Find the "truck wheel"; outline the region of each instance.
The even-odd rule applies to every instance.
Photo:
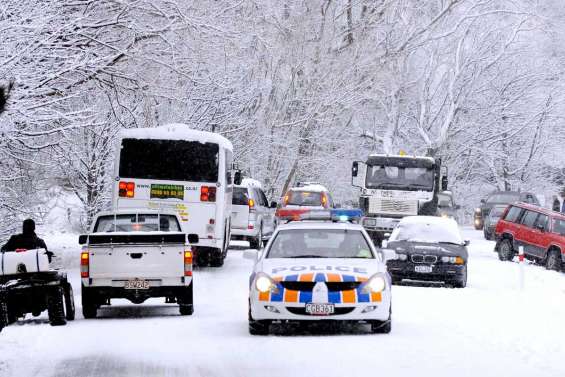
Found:
[[[82,285],[81,293],[82,309],[83,317],[86,319],[91,319],[96,318],[98,306],[91,292],[87,292],[90,290]]]
[[[546,260],[546,269],[550,270],[561,271],[562,268],[561,255],[559,251],[555,249],[551,249],[548,253]]]
[[[251,316],[251,311],[249,307],[248,319],[249,323],[249,333],[252,335],[267,335],[269,334],[270,326],[271,321],[267,320],[253,320]]]
[[[0,332],[1,332],[3,328],[7,326],[9,322],[8,321],[8,311],[6,302],[2,300],[0,303]]]
[[[511,240],[510,240],[506,238],[501,241],[498,248],[498,252],[499,260],[504,261],[510,261],[512,260],[514,256],[514,252],[513,247]]]
[[[64,286],[64,293],[65,307],[66,319],[69,321],[73,321],[75,318],[75,307],[73,291],[71,284],[67,281]]]
[[[225,255],[223,254],[221,249],[217,249],[212,251],[210,251],[209,254],[210,266],[213,267],[219,267],[223,266],[225,257]]]
[[[187,315],[192,315],[194,311],[193,298],[193,289],[194,281],[192,281],[189,287],[183,288],[181,294],[177,297],[177,301],[179,304],[179,308],[180,314],[184,316]]]
[[[48,315],[51,326],[61,326],[66,324],[63,297],[64,295],[62,287],[58,287],[49,294],[48,300]]]

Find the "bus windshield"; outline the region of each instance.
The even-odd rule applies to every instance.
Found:
[[[197,141],[146,139],[123,139],[121,146],[119,172],[120,177],[128,178],[197,182],[218,182],[219,153],[219,145],[212,143],[202,143]]]

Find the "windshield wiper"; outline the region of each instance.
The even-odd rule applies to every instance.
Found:
[[[288,258],[323,258],[322,256],[316,255],[300,255],[298,256],[292,256]]]

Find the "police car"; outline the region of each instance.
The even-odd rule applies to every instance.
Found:
[[[295,217],[301,221],[291,221],[278,227],[264,250],[260,252],[250,279],[249,312],[249,332],[254,335],[268,335],[271,323],[285,323],[297,321],[318,321],[322,320],[347,321],[369,324],[373,333],[389,333],[391,329],[391,280],[386,268],[385,259],[394,259],[394,252],[388,249],[386,257],[379,253],[362,226],[348,221],[362,217],[359,210],[332,210],[317,212],[298,212]]]

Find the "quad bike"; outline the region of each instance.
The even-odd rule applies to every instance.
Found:
[[[50,268],[49,263],[50,258],[44,249],[29,250],[19,249],[12,252],[1,252],[0,257],[0,330],[5,326],[15,322],[18,318],[23,317],[29,312],[34,316],[38,316],[47,309],[49,321],[52,326],[66,325],[67,320],[72,321],[75,316],[75,310],[72,287],[67,278],[66,274]]]

